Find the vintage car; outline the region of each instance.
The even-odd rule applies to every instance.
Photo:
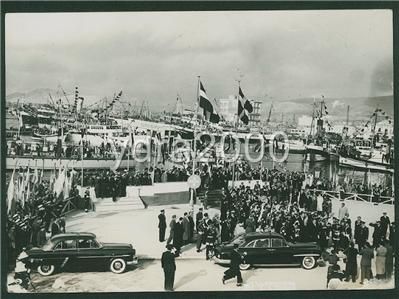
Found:
[[[240,270],[246,270],[255,265],[271,265],[275,266],[284,265],[300,265],[305,269],[312,269],[317,265],[317,261],[321,255],[321,251],[319,247],[316,243],[292,243],[288,242],[279,234],[272,232],[255,232],[251,233],[244,233],[237,236],[231,241],[215,248],[214,262],[221,264],[225,264],[230,263],[230,256],[235,244],[239,244],[238,251],[242,256],[243,262],[240,266]]]
[[[131,244],[113,243],[102,243],[97,241],[94,233],[66,233],[55,235],[41,248],[33,248],[27,251],[30,263],[33,267],[37,267],[37,271],[44,276],[48,276],[52,274],[56,271],[60,271],[67,268],[89,269],[95,267],[107,267],[114,273],[118,274],[124,272],[128,264],[129,265],[137,264],[136,252]]]

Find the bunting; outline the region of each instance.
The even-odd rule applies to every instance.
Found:
[[[115,103],[120,100],[120,99],[122,95],[122,91],[120,91],[116,97],[114,97],[112,101],[108,104],[107,109],[107,110],[112,108]]]

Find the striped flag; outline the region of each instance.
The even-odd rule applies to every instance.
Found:
[[[217,123],[220,121],[220,117],[217,111],[217,107],[216,100],[212,101],[209,99],[207,95],[204,87],[201,81],[199,81],[199,99],[198,97],[199,105],[202,109],[203,107],[203,114],[205,117],[205,119],[213,123]]]
[[[253,109],[253,107],[251,103],[248,98],[246,98],[242,91],[241,87],[239,87],[238,107],[238,115],[240,120],[246,125],[249,123],[249,113],[252,113]]]

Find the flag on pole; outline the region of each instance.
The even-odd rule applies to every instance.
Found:
[[[238,115],[240,120],[246,125],[249,123],[249,113],[252,113],[253,111],[253,107],[249,99],[245,97],[245,96],[242,91],[241,87],[239,87],[238,107]]]
[[[14,179],[15,169],[14,169],[10,180],[7,192],[7,214],[8,214],[12,211],[14,204],[15,188]]]
[[[199,99],[198,99],[200,108],[203,108],[203,114],[205,117],[205,119],[213,123],[217,123],[220,121],[220,117],[217,110],[217,104],[215,98],[212,102],[207,95],[204,87],[201,81],[199,81]]]

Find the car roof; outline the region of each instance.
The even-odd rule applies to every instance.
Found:
[[[250,240],[264,238],[279,238],[284,239],[283,236],[275,232],[269,231],[267,232],[254,232],[248,233],[245,235],[245,239]]]
[[[67,232],[69,233],[64,233],[58,234],[52,237],[51,236],[51,241],[53,241],[61,239],[67,239],[86,238],[96,238],[96,235],[92,233],[88,232]]]

